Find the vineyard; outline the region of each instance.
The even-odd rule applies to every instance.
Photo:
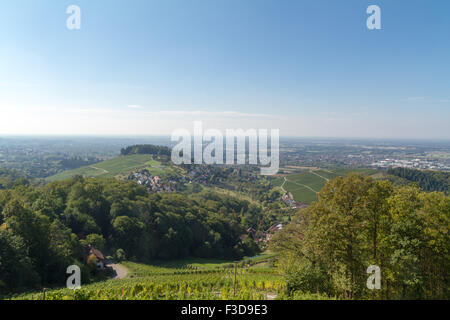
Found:
[[[147,265],[128,262],[122,264],[131,271],[125,279],[109,280],[84,286],[79,290],[58,289],[45,292],[45,300],[188,300],[230,300],[262,300],[279,298],[283,297],[284,279],[277,273],[275,268],[269,267],[263,258],[258,258],[251,265],[241,262],[236,265],[228,262],[191,264],[176,263],[161,265]],[[44,300],[44,292],[31,293],[15,297],[13,299],[34,300]]]
[[[282,187],[282,190],[290,192],[295,200],[299,202],[310,203],[317,201],[317,194],[323,187],[327,181],[332,180],[337,177],[344,177],[351,173],[358,173],[367,176],[375,176],[379,171],[372,169],[363,169],[359,168],[349,169],[335,169],[331,170],[314,168],[306,170],[304,169],[298,170],[287,167],[282,169],[288,174],[274,179],[271,183],[273,187]]]

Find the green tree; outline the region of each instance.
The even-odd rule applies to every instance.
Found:
[[[0,295],[23,290],[30,288],[35,288],[40,282],[39,274],[34,270],[31,259],[28,256],[28,249],[21,237],[14,235],[9,231],[0,228]]]
[[[127,216],[119,216],[114,220],[113,225],[114,236],[115,242],[117,247],[123,248],[128,256],[131,257],[135,255],[138,251],[139,241],[145,229],[145,225],[136,218],[131,218]]]
[[[85,238],[87,239],[82,240],[83,245],[88,246],[86,245],[91,245],[95,248],[102,251],[103,250],[105,249],[106,243],[106,242],[102,235],[98,234],[90,234]]]
[[[301,290],[340,296],[348,299],[367,298],[414,298],[448,298],[449,240],[449,219],[450,211],[449,198],[442,193],[424,193],[416,186],[410,186],[395,188],[390,182],[374,180],[370,178],[352,174],[344,178],[337,178],[327,183],[318,195],[318,201],[296,215],[291,223],[274,237],[272,248],[282,253],[281,267],[285,272],[290,291]],[[366,288],[367,267],[374,264],[380,267],[382,272],[382,290],[371,291]]]

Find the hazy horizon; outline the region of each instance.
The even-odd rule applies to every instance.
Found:
[[[296,139],[300,141],[309,141],[316,142],[320,141],[331,142],[377,142],[396,143],[409,142],[427,142],[450,143],[450,139],[428,138],[410,138],[388,137],[384,138],[370,137],[337,137],[293,136],[280,136],[281,141],[282,140]],[[162,138],[170,141],[172,135],[160,135],[156,134],[152,135],[91,135],[87,134],[71,135],[57,134],[51,135],[39,134],[35,135],[17,134],[0,134],[0,141],[3,139],[25,139],[29,140],[52,139],[105,139],[109,140],[118,139],[128,140],[133,139]]]

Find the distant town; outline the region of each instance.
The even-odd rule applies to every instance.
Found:
[[[418,159],[407,160],[401,159],[385,159],[370,164],[375,167],[382,168],[390,168],[401,167],[414,169],[435,170],[443,170],[445,171],[450,170],[450,166],[447,165],[436,160],[432,161],[428,160]]]
[[[445,141],[437,142],[409,141],[345,140],[286,138],[280,141],[280,157],[281,165],[330,168],[384,168],[403,167],[428,170],[435,170],[450,171],[450,143]]]

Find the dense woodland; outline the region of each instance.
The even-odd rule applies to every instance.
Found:
[[[405,168],[393,168],[388,170],[388,174],[403,178],[411,182],[416,182],[423,190],[428,191],[437,191],[444,192],[449,195],[450,187],[450,172],[438,171],[428,171]]]
[[[154,259],[173,259],[187,257],[207,257],[235,259],[256,254],[259,250],[252,238],[243,238],[247,226],[253,226],[262,216],[261,208],[242,200],[209,192],[202,192],[190,197],[174,193],[150,195],[145,188],[134,183],[102,179],[85,179],[78,176],[65,181],[51,183],[43,187],[16,184],[14,188],[0,191],[0,293],[6,293],[45,286],[61,285],[65,282],[67,266],[76,263],[82,265],[85,245],[92,244],[117,258],[144,262]],[[84,273],[89,271],[83,266]]]
[[[26,185],[30,183],[30,179],[24,174],[18,171],[14,170],[10,170],[3,168],[0,167],[0,190],[3,189],[12,188],[16,183],[18,184],[22,184]]]
[[[168,147],[149,144],[142,144],[138,145],[135,145],[126,147],[121,149],[121,155],[142,154],[147,154],[159,156],[171,156],[171,149]]]
[[[286,277],[288,294],[295,296],[296,292],[305,292],[325,294],[331,297],[350,299],[369,299],[373,298],[386,299],[450,299],[449,273],[450,269],[450,198],[439,192],[424,192],[414,185],[395,187],[388,181],[374,180],[368,177],[353,174],[345,178],[340,177],[328,182],[318,195],[319,201],[299,212],[291,224],[276,235],[272,244],[273,248],[281,253],[281,267]],[[381,269],[382,280],[381,290],[368,290],[366,286],[368,275],[366,271],[369,265],[378,265]]]

